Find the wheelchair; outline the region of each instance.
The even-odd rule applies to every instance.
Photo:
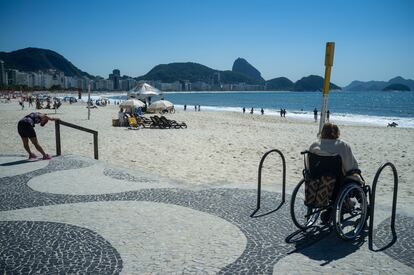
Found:
[[[356,239],[361,233],[365,227],[369,214],[369,206],[368,199],[370,196],[370,188],[351,174],[360,173],[358,170],[351,171],[344,175],[342,171],[342,161],[339,155],[331,156],[323,156],[312,153],[308,151],[301,152],[304,156],[304,163],[303,178],[296,186],[292,194],[290,205],[290,213],[294,224],[304,232],[315,225],[327,226],[334,230],[339,238],[348,241]]]

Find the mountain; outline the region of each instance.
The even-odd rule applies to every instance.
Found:
[[[225,84],[243,82],[249,84],[257,84],[258,81],[247,76],[243,74],[231,71],[219,71],[197,63],[188,62],[184,63],[179,63],[161,64],[156,66],[152,69],[146,74],[137,78],[137,80],[158,80],[169,83],[176,81],[183,80],[188,80],[191,82],[201,81],[203,82],[210,83],[214,80],[220,78],[220,82]]]
[[[394,78],[393,78],[388,81],[365,81],[367,82],[359,81],[355,81],[351,82],[348,86],[344,87],[344,90],[353,91],[380,91],[392,84],[401,84],[407,86],[413,91],[414,89],[414,80],[409,79],[405,79],[399,76]]]
[[[263,80],[254,79],[243,73],[228,70],[224,71],[215,70],[201,64],[189,62],[184,63],[174,63],[157,65],[146,74],[135,79],[138,80],[146,80],[161,81],[167,83],[183,80],[187,80],[191,82],[201,81],[207,83],[217,83],[218,77],[221,84],[243,83],[255,85],[264,84]],[[323,82],[323,78],[315,75],[311,75],[303,78],[295,83],[284,77],[275,78],[265,82],[266,86],[266,90],[279,91],[288,91],[292,90],[297,91],[309,91],[322,90]],[[332,83],[331,82],[330,89],[341,89],[341,88]]]
[[[304,77],[296,82],[294,85],[293,90],[296,91],[311,91],[322,90],[323,86],[323,81],[325,80],[321,77],[316,75],[311,75],[307,77]],[[330,83],[330,90],[339,90],[342,89],[338,86],[332,83]]]
[[[61,55],[51,50],[37,48],[33,48],[29,47],[29,48],[22,49],[10,52],[0,52],[0,60],[3,60],[5,63],[5,68],[10,69],[16,69],[20,71],[44,71],[50,69],[54,69],[63,72],[67,76],[77,76],[79,77],[86,76],[90,78],[94,78],[87,73],[82,71],[75,66],[65,58]]]
[[[294,84],[292,81],[285,77],[277,77],[279,78],[274,78],[267,81],[266,82],[266,90],[273,91],[288,91],[293,90]]]
[[[403,84],[394,83],[389,85],[383,89],[381,90],[386,91],[410,91],[410,87],[407,86]]]
[[[265,81],[261,76],[261,74],[257,69],[244,59],[239,57],[234,61],[232,69],[232,72],[243,74],[259,82],[263,82]]]
[[[351,91],[377,91],[381,90],[387,86],[388,84],[388,82],[384,81],[369,81],[365,82],[356,80],[357,81],[352,81],[348,86],[344,87],[344,90]]]

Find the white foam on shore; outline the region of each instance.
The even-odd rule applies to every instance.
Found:
[[[382,126],[386,127],[388,123],[397,122],[398,127],[409,128],[414,128],[414,118],[404,117],[390,117],[366,115],[343,113],[335,113],[331,115],[330,120],[337,123],[352,125],[365,125]],[[313,112],[309,112],[296,110],[288,110],[286,114],[288,118],[303,120],[314,120]],[[201,106],[201,111],[234,112],[241,112],[243,107],[209,106]],[[100,99],[103,96],[111,99],[122,100],[121,97],[126,97],[127,93],[105,93],[103,94],[95,94],[91,95],[92,100]],[[280,110],[272,109],[264,109],[265,115],[280,116]],[[187,105],[187,111],[194,111],[194,105]],[[260,108],[254,109],[254,114],[260,114]],[[175,105],[176,109],[183,109],[184,105]],[[198,93],[196,92],[167,92],[170,93]],[[87,95],[82,97],[83,101],[87,101]],[[246,113],[250,113],[250,108],[246,108]],[[211,92],[214,93],[224,93],[222,92]]]
[[[367,115],[348,114],[340,113],[336,113],[330,115],[330,120],[337,123],[352,125],[366,125],[383,126],[387,127],[388,123],[395,122],[397,123],[399,127],[410,128],[414,128],[414,118],[394,117],[371,116]],[[286,117],[301,120],[314,120],[313,112],[299,111],[287,111]],[[237,107],[230,107],[208,106],[201,106],[201,111],[234,112],[241,112],[243,108]],[[264,114],[272,116],[280,116],[280,110],[270,109],[264,109]],[[187,111],[194,111],[194,106],[190,105],[187,105]],[[254,114],[260,115],[260,108],[254,109]],[[183,109],[183,105],[175,105],[176,109]],[[246,113],[250,112],[250,108],[246,108]],[[318,113],[318,119],[320,114]]]

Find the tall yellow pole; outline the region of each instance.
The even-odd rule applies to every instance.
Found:
[[[323,95],[321,112],[319,129],[318,136],[320,136],[321,131],[326,119],[326,115],[328,104],[328,98],[330,82],[331,71],[332,65],[333,67],[334,53],[335,43],[333,42],[328,42],[326,43],[325,64],[325,73],[323,87],[323,91],[322,89]]]

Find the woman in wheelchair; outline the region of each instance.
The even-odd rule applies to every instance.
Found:
[[[333,226],[339,237],[343,239],[348,240],[356,238],[362,230],[365,224],[367,212],[367,206],[366,191],[364,187],[364,182],[361,176],[358,167],[358,163],[352,152],[351,147],[345,142],[339,139],[340,133],[338,126],[332,123],[326,123],[322,130],[320,140],[312,144],[308,151],[302,152],[305,156],[305,168],[303,171],[304,179],[297,185],[292,194],[291,205],[291,214],[293,221],[298,228],[305,230],[314,225],[321,215],[321,224],[326,225]]]
[[[358,170],[358,163],[355,157],[352,152],[351,147],[344,141],[339,139],[340,135],[340,131],[337,125],[330,123],[326,123],[323,127],[321,133],[320,139],[316,142],[315,142],[310,146],[309,151],[318,155],[325,156],[340,155],[342,162],[342,166],[344,174],[349,171]]]

